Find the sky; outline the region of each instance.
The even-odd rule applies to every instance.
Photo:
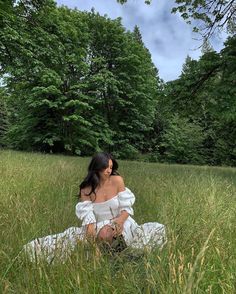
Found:
[[[171,14],[171,9],[174,5],[174,0],[152,0],[151,5],[146,5],[143,0],[128,0],[128,3],[122,5],[116,2],[116,0],[56,0],[58,6],[63,5],[73,8],[78,7],[76,8],[82,11],[91,11],[92,7],[101,15],[107,15],[109,18],[114,19],[118,17],[122,17],[122,23],[125,28],[132,31],[136,24],[139,28],[145,45],[149,50],[151,54],[153,62],[159,71],[159,75],[165,82],[176,79],[181,74],[182,66],[187,56],[188,55],[194,59],[198,59],[201,54],[201,49],[198,48],[201,45],[200,36],[193,33],[190,25],[186,24],[179,14]],[[225,36],[218,36],[211,40],[212,47],[218,52],[222,49]]]

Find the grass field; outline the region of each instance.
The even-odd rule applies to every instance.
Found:
[[[85,175],[89,158],[83,158],[36,154],[7,151],[0,151],[0,289],[0,293],[64,293],[181,293],[236,293],[236,169],[223,167],[208,167],[173,165],[124,161],[119,161],[119,171],[124,178],[126,186],[130,188],[136,196],[135,211],[135,219],[139,224],[154,220],[167,225],[168,243],[162,251],[157,249],[133,259],[123,254],[113,257],[105,256],[99,259],[90,252],[89,259],[83,247],[77,249],[64,264],[58,263],[51,265],[45,263],[31,264],[19,254],[23,245],[34,238],[62,231],[69,227],[80,225],[74,213],[79,183]]]

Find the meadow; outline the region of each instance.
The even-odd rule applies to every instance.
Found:
[[[90,251],[79,245],[65,263],[56,262],[52,266],[43,261],[38,264],[31,263],[20,253],[23,245],[36,237],[64,231],[68,227],[81,225],[74,214],[79,184],[85,175],[89,158],[71,157],[67,156],[17,152],[4,150],[0,154],[0,293],[64,293],[165,293],[169,294],[198,293],[236,293],[236,169],[228,167],[217,167],[161,164],[131,161],[118,161],[120,174],[124,177],[125,183],[136,195],[135,212],[135,219],[139,224],[150,221],[157,221],[166,225],[168,237],[168,242],[162,250],[156,249],[151,252],[131,252],[98,258]]]

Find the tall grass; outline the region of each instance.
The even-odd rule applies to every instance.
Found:
[[[0,151],[0,293],[135,293],[236,293],[236,170],[232,168],[171,165],[124,161],[120,161],[120,172],[126,184],[136,195],[135,218],[138,223],[157,221],[167,225],[168,242],[163,250],[158,249],[138,255],[122,254],[112,257],[107,255],[98,259],[91,248],[85,248],[81,243],[64,264],[57,262],[53,265],[42,262],[38,264],[32,264],[22,257],[19,253],[23,245],[34,238],[62,231],[69,227],[80,225],[74,213],[79,183],[85,175],[89,158],[83,158],[46,155],[7,151]]]

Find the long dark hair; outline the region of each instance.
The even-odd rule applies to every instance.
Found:
[[[81,194],[81,190],[86,187],[91,187],[91,191],[85,196],[90,196],[93,192],[96,196],[96,194],[95,190],[99,184],[100,180],[99,172],[107,168],[109,164],[109,160],[112,160],[113,165],[111,175],[120,175],[117,171],[118,167],[118,163],[117,162],[111,154],[106,152],[102,152],[95,154],[92,158],[90,163],[88,167],[88,173],[87,175],[80,185],[79,197],[80,199]]]

